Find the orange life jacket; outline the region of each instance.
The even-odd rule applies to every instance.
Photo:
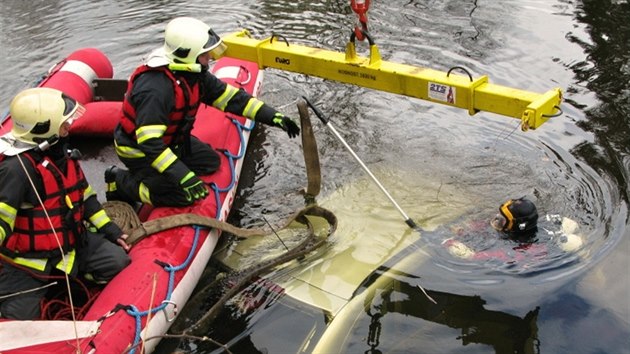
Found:
[[[20,154],[33,164],[41,178],[45,189],[45,194],[42,198],[43,205],[37,205],[32,208],[20,208],[17,213],[13,233],[7,236],[2,247],[2,252],[12,257],[41,258],[48,258],[60,255],[62,249],[65,254],[76,245],[78,237],[85,231],[82,221],[84,192],[88,184],[78,162],[72,159],[67,159],[67,170],[65,176],[48,156],[37,162],[27,153]]]
[[[130,136],[135,136],[136,124],[136,111],[134,106],[129,102],[129,98],[135,79],[141,74],[151,70],[163,72],[172,82],[175,95],[175,107],[168,115],[169,119],[169,123],[166,131],[163,136],[164,143],[169,146],[174,144],[181,143],[192,128],[192,124],[200,103],[200,91],[198,82],[191,86],[184,80],[177,79],[171,70],[166,67],[158,67],[154,68],[146,65],[142,65],[136,69],[129,79],[127,90],[122,107],[122,115],[120,121],[122,128]]]

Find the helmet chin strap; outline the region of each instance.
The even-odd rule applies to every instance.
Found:
[[[56,134],[38,143],[37,149],[41,151],[45,151],[49,149],[53,145],[60,141],[60,137]]]

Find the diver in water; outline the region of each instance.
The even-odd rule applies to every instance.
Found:
[[[578,225],[574,220],[556,215],[546,215],[542,218],[544,222],[539,226],[539,216],[535,203],[523,197],[518,199],[511,199],[501,205],[498,213],[490,222],[491,227],[500,233],[500,237],[514,242],[509,248],[489,248],[478,250],[466,240],[471,237],[478,239],[479,231],[479,225],[465,228],[457,227],[450,229],[457,235],[441,242],[452,255],[462,259],[485,260],[491,259],[508,260],[519,260],[520,256],[531,255],[546,256],[550,246],[558,248],[566,252],[573,252],[579,249],[583,243],[582,237],[577,234]]]

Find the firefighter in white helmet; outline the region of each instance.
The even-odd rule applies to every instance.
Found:
[[[87,181],[78,160],[78,152],[71,152],[65,142],[71,124],[83,114],[84,110],[80,104],[60,91],[49,88],[33,88],[20,92],[12,101],[10,107],[11,120],[13,124],[10,132],[0,137],[0,276],[0,318],[25,319],[40,319],[40,301],[47,291],[44,286],[56,278],[63,279],[65,272],[72,276],[80,275],[97,282],[107,282],[125,267],[130,261],[126,253],[129,248],[125,241],[127,237],[116,224],[110,220]]]
[[[219,168],[220,158],[213,148],[191,135],[196,113],[201,103],[285,130],[291,139],[299,135],[299,128],[294,121],[244,91],[222,81],[209,72],[209,62],[223,54],[225,46],[221,39],[208,25],[197,19],[188,17],[178,17],[166,24],[164,45],[153,51],[146,60],[130,77],[127,92],[124,99],[120,122],[115,130],[116,152],[128,170],[113,166],[106,170],[105,178],[108,188],[106,195],[109,200],[123,200],[131,203],[140,202],[158,206],[186,206],[206,197],[209,193],[207,187],[198,176],[211,174]]]

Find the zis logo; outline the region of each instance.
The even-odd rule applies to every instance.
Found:
[[[433,83],[431,83],[429,87],[430,87],[430,91],[440,94],[445,94],[447,89],[447,86]]]

